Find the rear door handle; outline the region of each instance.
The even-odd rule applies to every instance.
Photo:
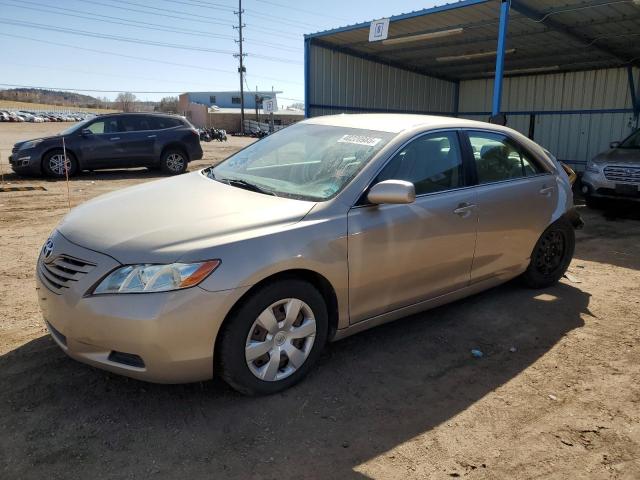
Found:
[[[155,138],[158,136],[156,135],[148,135],[147,139],[148,138]]]
[[[554,190],[554,187],[552,186],[548,187],[544,187],[538,191],[542,195],[546,195],[550,193]]]
[[[466,202],[459,204],[459,206],[452,212],[455,214],[463,217],[468,215],[476,206],[475,204],[470,204]]]
[[[111,137],[110,139],[111,141],[118,140],[121,138],[119,137]]]

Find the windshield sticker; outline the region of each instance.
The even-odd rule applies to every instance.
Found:
[[[337,143],[346,143],[362,145],[368,146],[372,147],[378,144],[382,139],[378,138],[361,135],[345,135],[339,139]]]

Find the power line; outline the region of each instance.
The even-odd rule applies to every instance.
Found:
[[[60,10],[60,12],[48,9],[30,7],[23,5],[0,2],[0,5],[4,5],[33,11],[50,13],[67,17],[72,17],[113,24],[164,32],[177,33],[200,37],[204,36],[223,39],[233,40],[235,38],[231,35],[214,34],[204,31],[182,29],[165,25],[134,21],[117,17],[113,17],[88,13],[89,16],[66,12],[73,12],[75,10],[58,7],[50,7]],[[247,39],[246,42],[281,49],[285,49],[294,52],[299,52],[299,49],[286,44],[258,41]],[[109,18],[114,20],[108,20],[101,18],[93,18],[93,16]],[[25,1],[24,3],[39,5],[34,2]]]
[[[105,93],[117,93],[124,92],[138,94],[181,94],[185,92],[169,91],[141,91],[119,90],[86,89],[73,88],[53,87],[48,87],[28,85],[24,85],[8,84],[0,83],[0,87],[1,86],[16,88],[29,88],[45,90],[58,90],[63,91],[82,92]]]
[[[0,23],[28,28],[34,28],[59,32],[82,36],[106,39],[130,43],[134,43],[152,46],[158,46],[192,51],[194,50],[212,53],[227,54],[232,54],[233,52],[229,50],[212,49],[202,47],[177,44],[140,39],[132,37],[126,37],[115,35],[103,34],[81,30],[53,26],[31,22],[27,22],[11,19],[0,20]]]
[[[234,11],[233,7],[221,4],[214,3],[208,2],[204,4],[200,2],[189,1],[169,0],[161,0],[167,3],[174,4],[180,4],[190,6],[205,8],[209,9],[212,6],[216,6],[225,9],[230,12],[230,13]]]
[[[81,15],[74,13],[66,13],[69,12],[76,12],[75,10],[59,7],[52,7],[34,2],[24,1],[20,2],[40,6],[42,8],[36,8],[18,4],[11,4],[0,2],[1,5],[41,12],[51,13],[57,15],[61,15],[67,17],[74,17],[107,23],[168,32],[173,32],[196,36],[208,36],[213,38],[228,39],[234,39],[231,35],[212,34],[208,32],[196,30],[190,30],[178,28],[171,26],[130,20],[119,17],[115,17],[84,12],[78,12],[92,16]],[[50,10],[54,8],[61,11]],[[92,18],[94,17],[103,17],[101,18]],[[47,7],[45,10],[42,7]],[[111,19],[106,20],[102,18]]]
[[[196,69],[206,71],[211,71],[236,75],[237,72],[210,67],[204,67],[200,65],[187,64],[155,59],[151,59],[143,57],[130,55],[114,52],[83,47],[76,45],[39,39],[20,35],[4,33],[0,32],[0,36],[15,38],[19,38],[46,44],[59,46],[108,55],[160,64]],[[302,85],[300,82],[293,82],[289,80],[259,75],[255,75],[256,77],[283,83]]]
[[[156,11],[166,12],[176,14],[183,14],[185,13],[179,10],[165,9],[157,7],[158,6],[149,7],[143,4],[138,3],[125,0],[107,0],[111,2],[129,5],[140,7]],[[199,18],[204,18],[210,20],[218,21],[220,18],[198,14]],[[115,6],[111,5],[112,9]]]
[[[47,70],[58,70],[66,72],[73,72],[104,77],[112,77],[130,79],[134,79],[151,80],[155,82],[179,84],[184,86],[184,81],[180,80],[169,80],[162,78],[141,76],[137,75],[123,75],[100,71],[76,69],[72,67],[57,65],[53,66],[47,65],[41,65],[13,62],[2,62],[5,64],[29,68],[35,68]],[[188,84],[197,85],[210,86],[208,83],[194,82],[190,80]]]
[[[110,8],[117,8],[120,10],[132,11],[133,12],[142,13],[146,15],[152,15],[175,19],[196,22],[208,24],[213,24],[227,26],[231,26],[233,24],[219,21],[207,20],[203,20],[199,18],[170,15],[149,11],[119,6],[117,7],[114,5],[98,2],[94,0],[83,0],[82,3],[103,6]]]
[[[309,14],[323,17],[336,19],[341,21],[345,21],[349,22],[352,19],[347,19],[343,17],[339,17],[319,12],[315,12],[308,10],[279,3],[268,0],[256,0],[256,1],[270,5],[282,7],[287,9]]]
[[[140,21],[89,12],[54,6],[44,4],[26,0],[21,0],[19,4],[0,2],[0,4],[16,8],[26,9],[38,12],[43,12],[70,17],[80,18],[100,22],[153,30],[179,33],[198,37],[205,36],[213,38],[227,39],[231,40],[235,37],[231,35],[215,34],[200,30],[186,29],[174,26]],[[287,39],[298,39],[299,36],[283,33],[273,29],[264,29],[256,27],[252,30],[263,31],[271,35]],[[271,46],[290,48],[294,47],[280,44],[272,44]],[[268,44],[251,40],[247,40],[249,43]],[[30,7],[22,4],[34,5],[36,7]]]
[[[50,26],[45,24],[40,24],[32,22],[27,22],[11,19],[0,20],[0,23],[27,28],[34,28],[60,32],[74,35],[106,39],[130,43],[134,43],[152,46],[162,47],[192,51],[198,51],[221,54],[233,54],[233,51],[216,49],[179,44],[175,44],[114,35],[103,34],[81,30]],[[251,54],[251,56],[265,60],[283,63],[300,64],[301,62],[290,59],[259,54]]]

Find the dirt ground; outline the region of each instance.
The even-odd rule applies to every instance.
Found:
[[[618,214],[579,207],[587,226],[577,234],[577,247],[569,278],[544,291],[527,290],[512,282],[462,301],[377,328],[328,346],[314,372],[290,391],[264,398],[245,398],[218,381],[172,386],[147,384],[97,370],[68,359],[47,335],[37,305],[33,277],[38,250],[66,211],[66,183],[19,178],[6,172],[6,158],[13,142],[60,129],[59,125],[0,124],[0,152],[4,163],[5,183],[44,186],[46,191],[0,193],[0,479],[84,478],[339,479],[510,478],[639,479],[640,469],[640,207],[632,206]],[[157,178],[144,170],[83,174],[70,182],[73,206],[107,191]],[[228,144],[205,143],[205,159],[191,166],[192,170],[225,157],[248,141],[232,138]],[[472,358],[470,349],[482,349],[484,358]]]

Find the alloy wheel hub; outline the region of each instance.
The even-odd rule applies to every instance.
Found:
[[[316,330],[316,324],[313,312],[309,306],[301,300],[292,298],[277,301],[265,309],[254,322],[248,334],[245,347],[245,358],[248,367],[252,374],[263,381],[279,381],[291,375],[303,365],[311,351],[315,340]]]

